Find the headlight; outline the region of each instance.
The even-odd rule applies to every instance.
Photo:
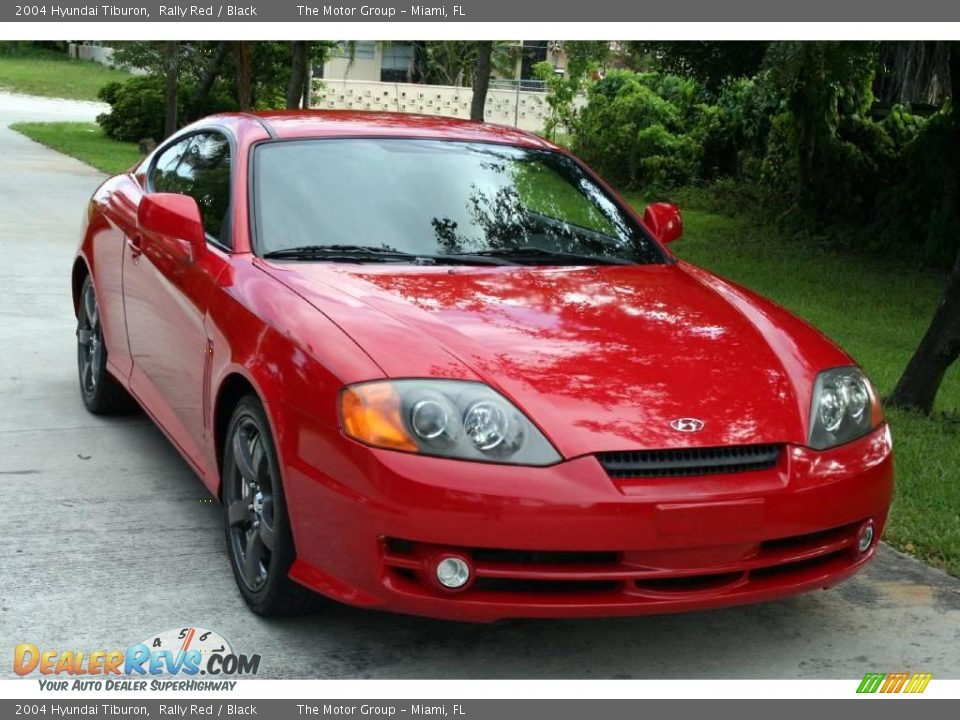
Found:
[[[362,383],[346,387],[340,394],[340,416],[343,429],[348,436],[372,446],[421,454],[489,462],[542,466],[558,463],[562,458],[534,424],[517,408],[497,392],[482,383],[451,380],[397,380]]]
[[[867,377],[858,368],[852,366],[837,368],[821,372],[817,378],[814,389],[810,414],[809,447],[820,450],[843,444],[863,436],[879,425],[883,420],[882,409],[876,393]]]

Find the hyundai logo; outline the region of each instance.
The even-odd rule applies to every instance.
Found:
[[[670,426],[675,430],[686,433],[692,433],[701,431],[704,427],[705,423],[701,420],[694,418],[684,417],[675,419],[670,422]]]

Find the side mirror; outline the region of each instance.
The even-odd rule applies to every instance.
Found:
[[[646,208],[644,213],[643,222],[661,243],[667,244],[680,238],[683,234],[683,224],[680,212],[676,205],[669,203],[650,203]]]
[[[143,234],[151,236],[151,240],[169,245],[190,262],[196,261],[206,248],[206,237],[198,204],[193,197],[174,193],[154,193],[143,196],[138,209],[138,225]]]

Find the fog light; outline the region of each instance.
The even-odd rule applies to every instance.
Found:
[[[873,542],[875,533],[873,522],[868,523],[861,529],[858,541],[858,548],[860,552],[866,552],[871,546]]]
[[[470,579],[470,568],[468,564],[464,559],[454,556],[447,556],[436,565],[436,576],[437,580],[443,587],[451,589],[459,589],[465,586]]]

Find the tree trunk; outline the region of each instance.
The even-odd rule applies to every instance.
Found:
[[[934,402],[945,373],[960,354],[960,251],[950,274],[942,299],[931,324],[898,383],[890,399],[890,404],[900,407],[916,409],[929,414],[933,409]]]
[[[220,68],[226,56],[228,45],[226,41],[220,41],[217,45],[210,59],[201,76],[196,95],[194,99],[193,108],[194,114],[198,116],[202,114],[213,85],[219,73]]]
[[[249,41],[236,41],[232,43],[233,47],[234,61],[236,69],[237,93],[238,104],[241,111],[248,111],[252,109],[252,91],[250,45]]]
[[[799,152],[797,177],[798,183],[798,200],[803,207],[810,207],[815,181],[815,173],[817,157],[818,121],[815,108],[810,98],[810,84],[819,81],[807,76],[804,80],[804,89],[795,99],[795,103],[800,106],[796,108],[800,124]],[[810,73],[817,59],[817,48],[811,43],[804,43],[801,49],[803,67]]]
[[[168,137],[176,132],[178,123],[177,113],[178,97],[179,51],[179,42],[175,41],[164,42],[164,72],[165,76],[164,95],[165,110],[164,129],[164,137]]]
[[[948,278],[941,301],[930,325],[897,385],[890,399],[892,405],[920,410],[926,413],[932,412],[937,393],[947,370],[960,354],[960,243],[958,243],[957,257]],[[945,164],[943,196],[944,217],[948,228],[960,228],[960,169],[960,77],[960,43],[952,42],[950,50],[951,96],[953,100],[953,119],[948,151],[952,160]]]
[[[491,69],[492,41],[482,41],[478,44],[478,52],[475,70],[471,108],[471,120],[483,122]]]
[[[883,103],[913,103],[940,105],[949,89],[949,41],[885,41],[880,43],[880,68],[875,81],[875,90],[878,100]]]
[[[313,81],[313,60],[312,43],[308,42],[305,54],[305,58],[301,99],[302,103],[301,105],[302,109],[310,109],[311,105]]]
[[[307,62],[307,43],[303,41],[293,41],[291,45],[291,75],[286,95],[286,109],[299,109],[303,96],[304,78]]]

